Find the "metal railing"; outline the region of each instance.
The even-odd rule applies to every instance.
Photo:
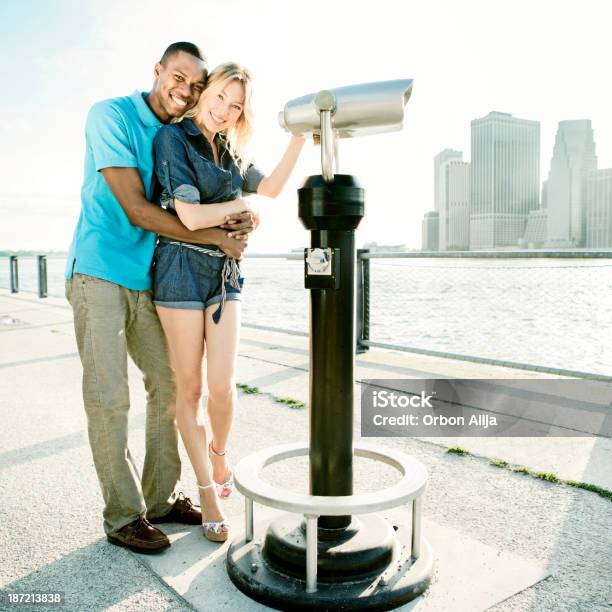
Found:
[[[411,260],[426,259],[452,260],[463,259],[518,260],[533,259],[566,260],[609,260],[612,268],[612,250],[599,250],[581,249],[556,251],[545,250],[497,251],[432,251],[398,252],[371,252],[364,248],[358,254],[359,271],[357,281],[357,288],[360,282],[359,275],[368,281],[363,283],[362,295],[357,294],[357,308],[359,313],[361,301],[361,328],[358,322],[357,329],[362,331],[356,335],[358,352],[371,347],[403,351],[430,356],[511,368],[521,370],[612,382],[612,376],[579,370],[554,367],[512,360],[483,357],[454,352],[425,349],[421,347],[373,341],[369,339],[370,287],[370,278],[369,261],[376,259],[404,259]]]
[[[42,299],[48,297],[47,261],[47,255],[37,255],[37,265],[38,297]],[[12,254],[9,258],[9,263],[10,289],[11,293],[19,293],[19,275],[18,256]]]
[[[10,256],[10,285],[11,293],[17,293],[19,290],[18,260],[17,256]]]
[[[359,249],[357,253],[356,281],[356,351],[359,355],[372,347],[406,352],[448,359],[499,366],[528,371],[543,372],[555,375],[578,377],[611,382],[612,377],[607,374],[531,363],[515,359],[500,359],[489,356],[481,356],[448,350],[440,350],[412,344],[378,341],[371,339],[372,287],[371,261],[376,260],[411,260],[415,262],[422,260],[446,261],[448,266],[452,267],[449,262],[484,260],[499,262],[503,260],[521,260],[530,259],[542,262],[553,260],[590,260],[598,263],[597,267],[601,267],[601,260],[609,260],[612,269],[612,250],[540,251],[536,250],[518,251],[492,251],[410,252],[373,252],[367,249]],[[47,274],[47,256],[37,255],[38,297],[43,298],[48,297]],[[19,269],[17,256],[11,255],[9,259],[10,277],[10,291],[14,293],[19,291]],[[307,332],[270,325],[246,322],[245,327],[288,333],[294,335],[307,336]],[[279,254],[252,254],[247,257],[247,261],[254,259],[282,259],[301,260],[302,254],[294,252]],[[587,264],[576,269],[579,270],[589,268],[588,262],[582,262]],[[548,268],[539,266],[543,271]],[[405,274],[410,274],[410,267]]]

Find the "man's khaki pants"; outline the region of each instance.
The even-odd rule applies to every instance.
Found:
[[[81,274],[74,274],[73,278],[66,281],[66,296],[73,309],[76,337],[83,368],[83,394],[91,449],[105,504],[103,515],[105,533],[111,533],[146,513],[148,517],[162,516],[170,511],[176,499],[176,489],[181,470],[175,419],[175,389],[168,358],[165,338],[149,292],[132,290],[104,280]],[[128,353],[143,374],[147,397],[146,432],[146,452],[141,485],[138,472],[128,448],[128,423],[129,395],[127,365]]]

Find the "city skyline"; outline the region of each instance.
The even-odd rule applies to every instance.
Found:
[[[487,116],[471,120],[471,161],[463,161],[463,152],[445,148],[434,157],[434,210],[425,214],[422,221],[422,250],[481,250],[501,248],[612,248],[612,184],[607,169],[599,168],[593,127],[590,119],[563,119],[559,120],[547,178],[540,183],[540,124],[536,121],[518,118],[509,113],[491,111]],[[465,236],[469,217],[469,247],[461,240],[449,240],[449,236]],[[465,204],[465,184],[469,167],[469,203]],[[434,223],[439,227],[437,240],[432,239]]]

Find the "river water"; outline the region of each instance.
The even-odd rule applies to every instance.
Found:
[[[428,259],[371,259],[370,340],[405,346],[612,375],[612,259]],[[244,281],[243,322],[307,332],[308,327],[308,291],[303,288],[303,262],[278,258],[248,258],[243,262]],[[37,291],[36,258],[19,257],[20,288],[25,291]],[[63,295],[63,258],[48,257],[48,289],[50,295]],[[0,258],[0,287],[9,287],[8,258]]]

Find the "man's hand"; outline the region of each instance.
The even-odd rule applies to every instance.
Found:
[[[219,228],[207,228],[209,229],[197,230],[190,233],[191,236],[189,241],[198,244],[212,244],[217,246],[227,255],[236,259],[242,259],[244,251],[248,242],[248,235],[239,239],[228,237],[227,232]]]
[[[218,227],[222,229],[231,230],[227,237],[240,238],[244,238],[258,226],[260,221],[259,214],[251,210],[226,216],[224,223]]]
[[[240,260],[243,258],[243,254],[248,242],[248,235],[245,235],[238,239],[231,237],[225,232],[221,232],[223,236],[219,239],[218,244],[219,248],[227,255],[235,259]]]

